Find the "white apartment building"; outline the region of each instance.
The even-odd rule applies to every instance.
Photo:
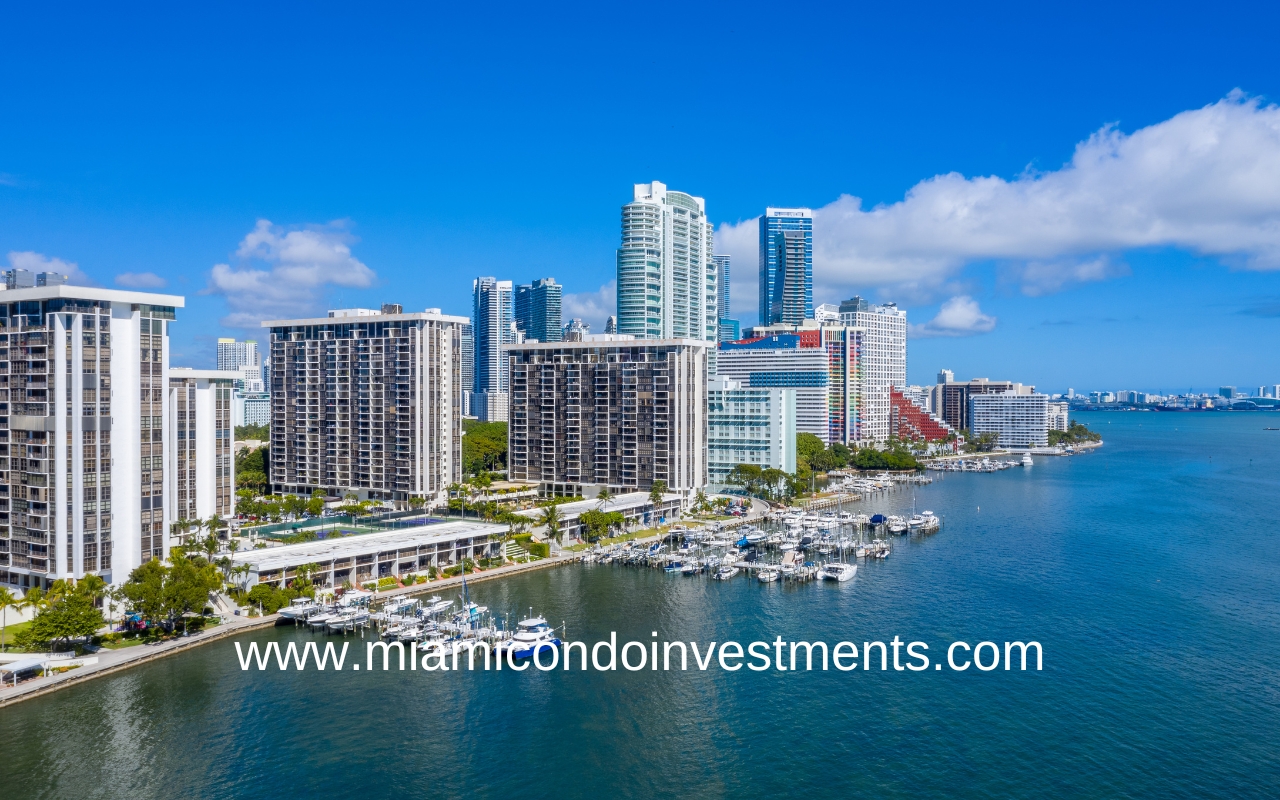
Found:
[[[667,189],[663,183],[654,182],[634,185],[634,200],[622,208],[622,241],[617,253],[617,274],[618,332],[653,339],[685,339],[716,341],[719,315],[718,300],[719,269],[713,257],[713,227],[707,217],[705,199]]]
[[[861,389],[864,405],[864,437],[868,442],[883,443],[888,439],[890,423],[890,387],[902,388],[906,387],[906,361],[907,321],[906,312],[892,303],[876,305],[856,296],[840,304],[840,321],[845,325],[860,328],[864,331],[860,353]]]
[[[754,388],[723,376],[711,380],[708,389],[708,476],[711,486],[724,486],[730,471],[739,464],[749,464],[763,468],[779,469],[792,474],[796,469],[796,390],[779,388]]]
[[[247,393],[262,393],[265,389],[261,358],[256,340],[239,341],[233,338],[218,338],[217,343],[217,370],[237,372],[235,389]]]
[[[1049,402],[1047,405],[1047,430],[1067,431],[1069,427],[1069,402]]]
[[[750,337],[737,342],[720,343],[717,373],[753,388],[789,388],[796,392],[796,431],[815,434],[825,443],[857,444],[866,438],[864,432],[860,360],[863,330],[835,324],[820,325],[809,319],[802,325],[780,324],[753,328]]]
[[[927,413],[933,413],[934,407],[934,399],[935,387],[931,386],[925,387],[917,385],[914,385],[901,388],[902,394]]]
[[[232,418],[234,426],[269,426],[271,418],[271,404],[270,395],[265,392],[251,393],[236,391],[233,395]]]
[[[169,417],[174,420],[173,429],[166,438],[165,481],[170,516],[175,520],[206,520],[213,516],[225,517],[234,513],[235,504],[233,402],[235,382],[242,373],[238,370],[203,370],[171,368],[169,372],[167,404]],[[188,538],[193,531],[178,536]]]
[[[178,296],[62,285],[7,290],[0,295],[0,521],[0,581],[25,589],[94,573],[117,585],[147,559],[167,556],[172,513],[165,497],[165,449],[175,425],[167,402],[169,328],[184,300]]]
[[[1048,443],[1047,433],[1049,428],[1048,396],[1044,394],[1007,392],[974,394],[969,397],[971,434],[976,437],[986,433],[998,434],[997,445],[1008,448],[1023,448],[1046,447]]]
[[[309,495],[317,489],[339,496],[352,491],[362,498],[392,500],[402,504],[417,495],[432,504],[447,504],[447,486],[461,480],[462,397],[460,343],[465,317],[443,315],[438,309],[406,314],[396,303],[381,308],[333,310],[327,318],[265,321],[261,324],[270,329],[271,395],[270,485],[274,491]]]
[[[707,484],[707,420],[708,342],[690,339],[642,340],[623,334],[605,335],[555,343],[526,343],[507,347],[511,382],[508,464],[510,480],[540,482],[543,494],[560,496],[589,495],[603,487],[614,493],[646,491],[658,480],[665,482],[669,491],[688,497]]]

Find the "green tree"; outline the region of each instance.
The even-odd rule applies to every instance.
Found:
[[[584,529],[585,537],[588,542],[594,542],[603,537],[607,536],[610,529],[619,528],[624,524],[624,515],[619,512],[606,512],[596,509],[591,509],[579,515],[579,521]]]
[[[90,636],[104,624],[102,613],[95,605],[95,601],[105,587],[100,578],[95,581],[83,580],[73,585],[61,580],[54,583],[46,600],[33,619],[31,624],[14,639],[26,649]]]
[[[741,486],[748,495],[760,496],[762,489],[761,476],[763,471],[760,466],[752,464],[738,464],[729,471],[726,480],[730,485]]]
[[[269,441],[269,425],[256,426],[250,425],[235,426],[235,441]]]
[[[408,503],[411,509],[416,510],[422,509],[426,504],[426,499],[416,495],[409,498]]]
[[[465,420],[462,444],[462,451],[464,474],[474,475],[493,469],[504,469],[506,465],[508,438],[508,427],[506,422],[484,422],[473,420]]]
[[[19,602],[8,588],[0,588],[0,652],[3,652],[5,641],[5,630],[7,626],[7,612],[9,608],[18,608]]]
[[[665,481],[659,480],[655,480],[651,486],[649,494],[649,499],[656,509],[658,505],[662,502],[664,496],[667,491],[667,485]]]
[[[804,458],[812,464],[814,458],[824,451],[826,447],[820,438],[812,433],[801,432],[796,435],[796,449],[797,455]]]

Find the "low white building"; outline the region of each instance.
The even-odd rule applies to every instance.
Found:
[[[335,536],[311,542],[237,552],[232,557],[233,566],[249,565],[246,587],[261,583],[283,586],[293,579],[299,566],[315,564],[312,581],[322,586],[339,587],[346,581],[357,586],[366,581],[379,578],[427,571],[430,567],[443,568],[460,563],[464,559],[477,559],[498,556],[507,526],[473,522],[450,521],[426,524],[418,527],[361,535]]]
[[[969,399],[970,406],[969,415],[972,436],[976,437],[988,433],[997,433],[999,446],[1009,448],[1023,448],[1046,447],[1048,443],[1048,395],[1034,393],[1022,394],[1008,391],[999,393],[972,395]]]
[[[630,492],[612,496],[603,501],[591,499],[558,504],[559,530],[566,541],[585,538],[579,518],[582,514],[594,510],[610,513],[615,512],[622,514],[625,528],[657,525],[660,520],[678,518],[683,505],[683,499],[678,493],[666,493],[656,507],[646,492]],[[540,522],[544,513],[541,507],[514,512],[529,519],[531,528],[536,529],[542,527]]]
[[[233,401],[234,386],[241,373],[237,370],[200,370],[171,367],[169,372],[167,405],[175,430],[166,440],[165,492],[170,498],[171,517],[174,521],[204,519],[214,516],[224,517],[234,513],[235,503]]]
[[[710,381],[708,389],[708,475],[711,486],[723,486],[730,471],[739,464],[750,464],[764,469],[772,468],[794,473],[796,469],[796,393],[794,389],[752,387],[726,377],[719,377]]]

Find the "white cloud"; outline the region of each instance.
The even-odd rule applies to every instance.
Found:
[[[167,285],[166,279],[151,272],[133,273],[127,272],[115,276],[115,282],[120,286],[131,289],[160,289]]]
[[[354,240],[343,221],[288,230],[259,219],[254,229],[242,240],[236,253],[242,263],[237,269],[225,263],[213,266],[206,292],[224,295],[231,312],[221,322],[229,327],[257,328],[262,320],[300,317],[322,311],[324,292],[328,287],[368,288],[377,279],[374,271],[351,255],[350,245]]]
[[[589,324],[592,333],[602,333],[607,316],[616,315],[616,281],[612,281],[593,292],[565,294],[562,299],[562,322],[566,323],[573,318],[580,318]]]
[[[733,224],[722,224],[715,234],[715,254],[730,254],[730,288],[731,318],[740,320],[745,328],[758,322],[759,244],[758,219],[750,219]]]
[[[992,331],[996,324],[996,318],[982,313],[977,301],[966,295],[961,295],[952,298],[943,303],[937,315],[927,323],[911,326],[911,336],[923,338],[941,336],[954,337],[967,336]]]
[[[69,284],[88,286],[97,285],[78,266],[76,262],[68,262],[55,257],[49,257],[42,254],[30,251],[10,251],[8,255],[9,267],[27,270],[33,273],[50,272],[67,275]]]
[[[917,183],[900,202],[863,210],[861,199],[847,195],[814,212],[815,303],[875,287],[911,294],[938,292],[969,263],[993,261],[1007,266],[1030,295],[1056,291],[1078,281],[1099,280],[1126,274],[1127,268],[1115,256],[1131,249],[1173,246],[1249,269],[1280,270],[1280,108],[1236,92],[1217,102],[1127,134],[1109,124],[1078,145],[1070,162],[1054,172],[1028,171],[1013,180],[945,174]],[[754,249],[755,221],[722,225],[716,240],[744,250]]]

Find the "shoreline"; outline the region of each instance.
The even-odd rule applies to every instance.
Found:
[[[276,626],[280,620],[278,613],[259,617],[233,616],[214,628],[186,637],[179,637],[154,646],[142,644],[117,650],[101,649],[95,653],[99,660],[97,664],[83,666],[61,674],[31,679],[14,687],[0,687],[0,708],[45,695],[98,678],[113,675],[128,669],[249,631]],[[466,577],[470,583],[493,580],[534,570],[555,567],[577,562],[579,553],[554,556],[529,563],[508,565]],[[375,598],[427,593],[462,585],[461,575],[432,582],[377,592]]]

